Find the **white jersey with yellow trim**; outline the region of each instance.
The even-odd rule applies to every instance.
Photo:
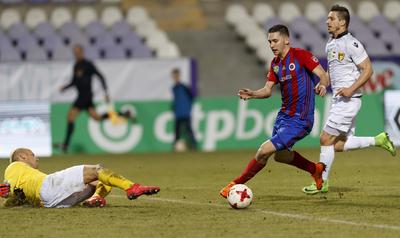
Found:
[[[328,70],[330,78],[331,86],[333,90],[334,96],[339,88],[345,87],[349,87],[359,78],[360,72],[356,65],[361,63],[369,57],[363,45],[353,36],[349,33],[345,32],[346,33],[341,34],[336,38],[332,38],[327,42],[326,47],[327,58],[328,66]],[[357,97],[362,95],[360,88],[352,95]]]

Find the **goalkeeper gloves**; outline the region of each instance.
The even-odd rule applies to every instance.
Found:
[[[2,184],[0,184],[0,197],[5,198],[7,198],[9,196],[10,190],[10,184],[6,183]]]

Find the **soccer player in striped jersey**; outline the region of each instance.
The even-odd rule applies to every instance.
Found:
[[[282,106],[277,116],[271,138],[262,143],[254,157],[248,164],[240,176],[235,179],[226,186],[220,191],[220,195],[226,198],[231,187],[236,184],[243,184],[256,175],[261,169],[265,167],[268,160],[271,155],[275,154],[274,159],[279,162],[291,165],[310,173],[319,187],[322,187],[322,173],[325,167],[324,163],[315,163],[308,160],[297,152],[292,150],[293,145],[311,132],[314,120],[314,97],[316,93],[323,97],[326,93],[326,88],[329,83],[326,72],[319,63],[318,59],[309,52],[303,49],[296,48],[292,48],[290,44],[289,31],[287,27],[283,25],[275,25],[268,30],[268,37],[269,45],[275,56],[271,63],[270,69],[265,86],[258,90],[243,89],[239,90],[238,95],[242,100],[255,99],[262,99],[270,97],[275,84],[279,84],[282,97]],[[321,80],[316,86],[312,79],[312,74],[317,75]]]

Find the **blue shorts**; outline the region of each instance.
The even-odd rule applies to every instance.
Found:
[[[291,150],[292,146],[298,141],[305,137],[311,132],[313,125],[313,120],[301,119],[297,117],[291,117],[281,112],[279,112],[274,125],[271,141],[275,147],[277,151],[284,150]]]

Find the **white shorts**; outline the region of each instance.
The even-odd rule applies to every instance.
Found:
[[[83,171],[84,165],[81,165],[68,168],[64,170],[53,173],[46,176],[43,182],[40,192],[40,196],[44,207],[55,207],[59,208],[64,207],[70,207],[79,203],[90,197],[94,192],[94,187],[89,185],[84,185],[83,175]]]
[[[355,120],[358,113],[361,107],[361,98],[354,98],[338,97],[336,98],[332,98],[332,102],[328,118],[326,122],[323,130],[329,133],[329,134],[337,136],[342,135],[350,136],[354,135],[355,131]]]

